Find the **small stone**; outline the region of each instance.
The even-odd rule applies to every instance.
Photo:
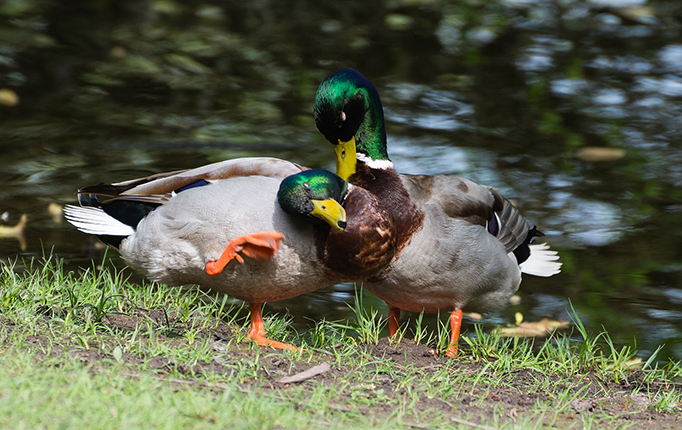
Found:
[[[643,407],[647,407],[649,406],[651,402],[650,401],[646,395],[642,393],[637,393],[630,395],[630,398],[633,403],[638,406]]]
[[[213,348],[217,351],[219,351],[223,352],[227,350],[227,346],[226,345],[222,343],[217,342],[213,344]]]
[[[575,399],[570,403],[570,407],[579,413],[582,413],[590,411],[594,408],[594,405],[592,400],[587,400]]]

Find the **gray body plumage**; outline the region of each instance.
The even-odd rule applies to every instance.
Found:
[[[511,296],[518,290],[521,280],[521,271],[514,255],[506,250],[504,244],[497,238],[489,233],[484,225],[473,223],[464,217],[470,207],[472,214],[478,206],[492,207],[494,200],[489,188],[474,183],[464,178],[448,175],[424,176],[400,175],[401,180],[416,207],[425,214],[423,226],[413,234],[396,256],[381,280],[377,282],[365,282],[365,288],[391,305],[408,311],[433,313],[465,308],[470,311],[485,312],[497,310],[505,306]]]
[[[277,191],[281,180],[267,177],[251,176],[218,180],[205,186],[181,192],[153,211],[139,223],[135,233],[122,241],[120,248],[121,255],[129,265],[151,279],[172,285],[199,284],[248,302],[259,302],[283,300],[327,286],[339,280],[319,261],[315,250],[312,227],[308,221],[283,213],[277,202]],[[207,261],[217,260],[229,242],[236,237],[262,231],[278,231],[286,237],[272,260],[258,261],[246,257],[244,265],[232,260],[219,275],[210,276],[204,271]]]

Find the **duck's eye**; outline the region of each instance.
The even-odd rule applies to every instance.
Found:
[[[341,128],[347,117],[344,111],[341,111],[340,118],[340,120],[338,124],[338,128]]]
[[[305,182],[304,184],[303,182],[303,186],[305,189],[309,189],[310,187],[309,183]]]

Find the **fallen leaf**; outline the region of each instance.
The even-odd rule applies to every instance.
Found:
[[[537,322],[522,322],[516,326],[512,327],[504,327],[499,329],[502,337],[509,337],[513,336],[522,337],[543,337],[560,328],[564,328],[568,326],[568,321],[563,321],[551,320],[544,318]]]
[[[616,8],[612,8],[610,12],[627,21],[634,23],[647,25],[648,24],[655,24],[659,22],[655,14],[654,8],[650,6],[644,5],[643,6],[639,6]]]
[[[625,150],[621,148],[603,147],[585,147],[578,151],[577,157],[583,161],[590,162],[600,162],[618,160],[624,158],[626,154]]]
[[[625,366],[632,368],[641,368],[643,365],[642,361],[643,361],[641,357],[636,357],[632,359],[625,362]]]
[[[463,312],[463,316],[474,320],[479,321],[482,319],[482,314],[475,312]]]
[[[515,315],[515,322],[517,326],[523,322],[523,314],[520,312],[516,312]]]
[[[115,360],[120,363],[122,362],[122,349],[119,347],[121,346],[116,346],[114,349],[112,354]]]
[[[12,107],[16,106],[19,102],[19,98],[15,91],[10,89],[2,88],[0,91],[0,104],[5,106]]]
[[[53,202],[52,202],[47,206],[47,211],[50,216],[55,223],[61,223],[63,219],[63,206],[57,203]]]
[[[0,226],[0,239],[5,238],[15,238],[19,243],[21,251],[26,251],[27,244],[23,233],[27,223],[28,216],[24,213],[17,224],[13,226]]]

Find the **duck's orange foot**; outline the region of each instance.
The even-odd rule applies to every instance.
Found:
[[[396,334],[399,326],[400,313],[401,311],[399,307],[389,306],[388,318],[389,332],[389,336],[392,337]]]
[[[278,349],[298,350],[300,349],[292,345],[283,343],[269,339],[265,337],[264,323],[262,318],[261,303],[249,303],[250,311],[251,328],[248,337],[252,339],[260,346],[269,346]]]
[[[215,275],[221,273],[224,268],[231,260],[236,259],[239,263],[243,263],[245,259],[238,253],[241,252],[244,256],[259,260],[271,259],[277,251],[280,244],[284,239],[284,235],[278,232],[259,232],[257,233],[241,236],[231,240],[218,260],[214,261],[209,261],[206,265],[206,272],[210,275]]]
[[[276,341],[269,339],[264,336],[253,336],[249,335],[248,337],[254,340],[258,345],[263,347],[268,346],[276,349],[287,350],[299,350],[299,348],[292,345]]]
[[[448,357],[455,358],[458,352],[458,342],[462,320],[462,309],[457,309],[452,312],[450,317],[451,333],[451,339],[449,344],[449,348],[446,354]]]

